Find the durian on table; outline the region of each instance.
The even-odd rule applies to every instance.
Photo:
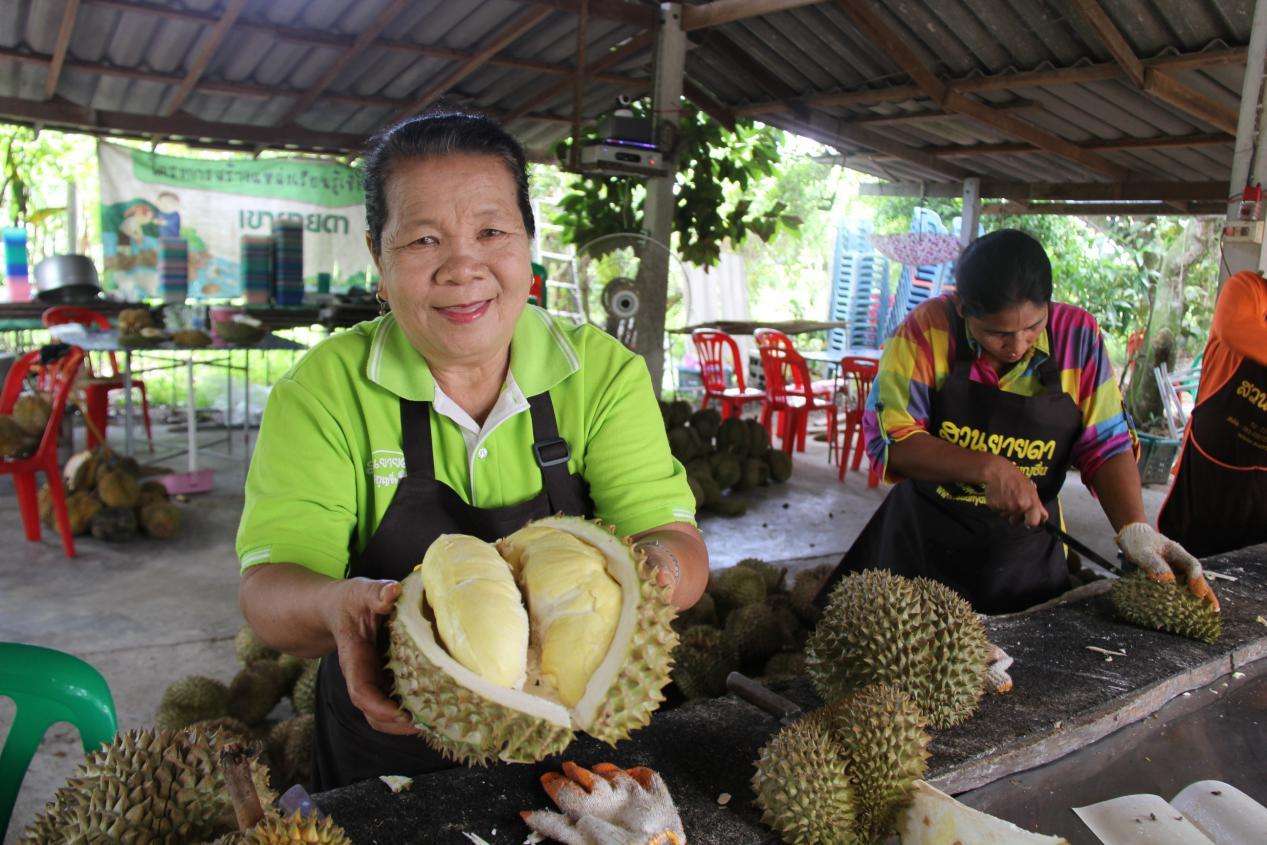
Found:
[[[1130,623],[1150,629],[1166,631],[1213,644],[1221,635],[1221,616],[1207,602],[1191,594],[1183,582],[1162,583],[1151,580],[1141,572],[1136,571],[1115,581],[1110,591],[1110,598],[1119,617]]]
[[[677,636],[671,626],[674,610],[643,554],[600,523],[561,515],[533,522],[493,545],[465,535],[443,535],[430,546],[421,564],[404,581],[389,624],[388,666],[394,676],[395,692],[428,743],[450,760],[483,766],[493,761],[534,762],[565,749],[578,729],[612,745],[646,723],[663,698]]]

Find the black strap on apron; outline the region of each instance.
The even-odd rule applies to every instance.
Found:
[[[499,508],[483,509],[467,504],[455,491],[435,478],[429,402],[400,400],[402,444],[407,474],[400,480],[386,513],[360,555],[352,555],[348,576],[401,580],[421,561],[427,548],[442,533],[463,533],[491,541],[515,531],[529,521],[560,513],[591,518],[594,509],[584,479],[567,472],[569,445],[560,438],[550,396],[546,393],[529,398],[533,427],[532,452],[542,474],[542,491],[524,502]],[[318,675],[314,759],[315,788],[323,790],[386,774],[414,775],[454,766],[417,736],[393,736],[374,731],[350,700],[336,654],[324,658]],[[385,625],[380,630],[380,649],[385,648]]]
[[[1178,472],[1158,518],[1159,530],[1198,556],[1205,557],[1267,541],[1267,366],[1246,357],[1226,383],[1195,406],[1183,445]]]

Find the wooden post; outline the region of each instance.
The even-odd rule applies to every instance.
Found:
[[[686,39],[682,24],[682,6],[677,3],[662,3],[660,7],[654,73],[653,101],[655,138],[658,144],[675,144],[679,133],[686,47]],[[659,394],[663,379],[665,323],[669,266],[669,256],[650,251],[642,259],[644,265],[638,275],[649,280],[652,289],[644,291],[638,330],[634,345],[636,351],[645,357],[651,375],[653,388]],[[665,176],[649,178],[646,184],[644,227],[646,235],[671,249],[675,206],[674,189],[677,162],[675,156],[663,155],[669,171]]]
[[[963,185],[963,206],[959,236],[961,246],[966,247],[976,236],[981,213],[981,204],[980,181],[979,177],[971,177],[964,180]]]
[[[1229,201],[1226,218],[1228,222],[1237,222],[1241,194],[1245,187],[1257,181],[1261,184],[1267,174],[1267,154],[1260,147],[1267,138],[1267,110],[1264,106],[1264,63],[1267,59],[1267,0],[1256,0],[1246,67],[1243,79],[1233,162],[1228,191]],[[1223,241],[1220,265],[1220,285],[1231,274],[1246,269],[1263,269],[1264,257],[1262,244]],[[1256,168],[1253,161],[1255,148],[1259,146]]]

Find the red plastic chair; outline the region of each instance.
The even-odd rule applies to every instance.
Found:
[[[804,451],[809,414],[820,410],[826,414],[829,440],[836,430],[836,407],[834,402],[816,393],[813,387],[807,362],[793,349],[789,349],[786,336],[776,331],[758,328],[754,333],[757,342],[766,384],[761,423],[775,435],[770,427],[773,416],[778,415],[778,435],[782,437],[782,449],[790,455],[795,445],[796,451]]]
[[[744,372],[738,347],[733,337],[724,332],[705,329],[695,329],[691,336],[699,357],[704,394],[700,406],[701,410],[708,408],[713,399],[721,401],[721,418],[740,417],[747,403],[763,401],[765,397],[764,391],[746,386]],[[727,386],[725,353],[728,349],[736,382],[736,387]]]
[[[95,428],[89,425],[87,435],[87,448],[91,449],[98,445],[97,431],[104,435],[107,427],[108,397],[110,392],[123,389],[125,385],[115,353],[107,352],[110,373],[104,377],[94,374],[90,358],[88,362],[89,379],[84,384],[86,411]],[[88,308],[77,306],[53,306],[42,312],[42,322],[45,327],[74,323],[108,331],[112,326],[104,314]],[[140,390],[142,415],[150,452],[154,451],[146,387],[143,380],[132,378],[132,386]]]
[[[767,345],[777,347],[800,357],[799,353],[789,336],[778,330],[765,328],[757,329]],[[820,379],[811,381],[813,393],[822,398],[830,398],[834,391],[834,379]],[[759,338],[758,345],[760,346],[762,342]]]
[[[841,359],[836,376],[836,396],[840,397],[843,419],[836,433],[839,437],[839,443],[836,437],[831,437],[831,447],[839,464],[838,479],[843,482],[852,452],[852,470],[859,471],[865,450],[865,441],[862,424],[870,389],[878,370],[878,361],[868,357],[846,356]],[[875,466],[869,472],[868,487],[878,486],[879,476]]]
[[[66,498],[57,457],[58,435],[66,406],[85,354],[80,347],[72,347],[61,359],[40,366],[40,352],[36,350],[25,354],[11,366],[0,394],[0,413],[11,414],[28,374],[35,374],[37,389],[52,396],[52,411],[35,453],[31,457],[20,459],[0,459],[0,475],[12,474],[26,537],[30,541],[40,541],[41,535],[36,478],[37,471],[45,474],[52,495],[54,516],[66,556],[75,557],[75,551],[66,505]]]

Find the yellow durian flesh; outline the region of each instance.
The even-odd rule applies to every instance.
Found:
[[[572,707],[584,696],[589,679],[608,653],[622,610],[622,589],[607,572],[603,553],[569,532],[546,526],[531,525],[498,542],[498,550],[515,571],[527,600],[540,683],[566,706]]]
[[[434,619],[439,636],[447,652],[462,665],[494,684],[519,690],[526,680],[529,637],[529,620],[511,570],[493,545],[467,535],[441,535],[429,548],[420,567],[425,600]]]

